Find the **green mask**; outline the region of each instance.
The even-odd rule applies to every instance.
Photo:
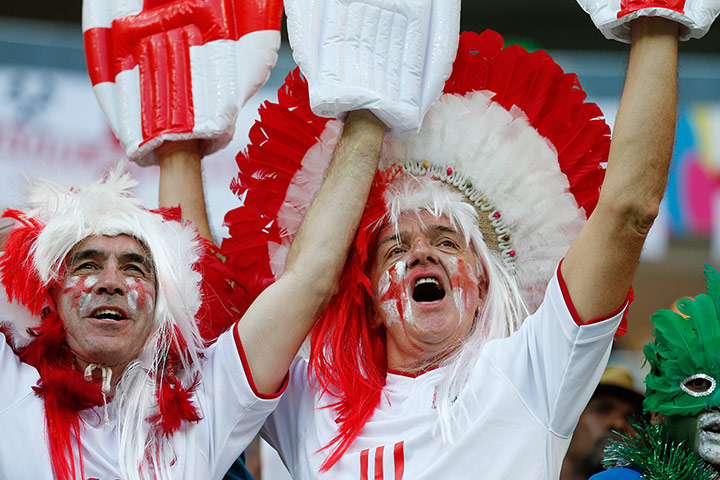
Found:
[[[705,265],[705,275],[707,287],[707,294],[700,294],[693,300],[685,299],[678,301],[677,308],[686,318],[671,310],[663,309],[656,312],[651,319],[655,326],[653,333],[654,341],[644,347],[644,355],[652,370],[645,379],[647,389],[643,407],[645,411],[653,411],[667,416],[672,415],[695,416],[705,410],[720,406],[720,391],[715,380],[720,378],[720,276],[713,266]]]

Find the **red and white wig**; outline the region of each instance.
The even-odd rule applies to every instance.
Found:
[[[124,479],[137,479],[155,474],[155,478],[170,478],[170,466],[173,460],[172,436],[184,421],[198,421],[201,415],[189,399],[199,379],[199,361],[205,346],[196,317],[201,306],[201,277],[199,260],[204,251],[194,227],[171,218],[170,211],[163,214],[146,210],[130,192],[136,184],[121,163],[103,179],[89,185],[65,188],[49,180],[37,180],[31,185],[26,211],[8,210],[2,216],[14,220],[0,262],[1,293],[0,328],[22,361],[35,367],[41,376],[34,392],[44,399],[48,441],[55,475],[60,479],[83,478],[82,447],[83,424],[78,413],[85,408],[104,405],[104,393],[99,382],[86,380],[76,368],[74,355],[65,341],[65,329],[49,291],[63,279],[67,254],[81,241],[92,236],[131,235],[150,252],[156,280],[156,297],[152,329],[138,357],[125,368],[111,403],[106,404],[107,414],[118,430],[120,467]]]
[[[378,404],[387,372],[385,330],[370,327],[372,289],[368,274],[381,228],[398,223],[400,216],[428,211],[437,216],[444,215],[461,231],[476,254],[479,270],[487,273],[488,291],[469,337],[441,365],[450,365],[438,396],[438,434],[449,439],[459,420],[450,413],[451,402],[466,384],[478,354],[486,341],[507,336],[518,328],[526,316],[537,308],[557,265],[597,203],[610,141],[608,128],[597,105],[588,103],[575,75],[567,74],[543,51],[529,53],[517,45],[503,48],[502,36],[489,30],[482,34],[462,33],[457,58],[443,95],[428,112],[418,135],[405,142],[385,141],[381,155],[380,168],[335,297],[311,332],[310,375],[316,379],[318,388],[336,399],[338,434],[327,447],[330,451],[322,468],[329,469],[351,445]],[[238,156],[239,174],[232,187],[245,203],[225,216],[231,237],[222,244],[229,263],[252,273],[258,290],[279,274],[292,238],[324,174],[342,130],[341,122],[313,116],[308,104],[306,84],[297,71],[290,74],[278,94],[278,104],[266,103],[260,109],[260,121],[251,129],[249,149]]]

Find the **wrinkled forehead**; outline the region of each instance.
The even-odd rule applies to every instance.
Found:
[[[400,237],[407,233],[420,232],[429,234],[438,233],[446,233],[457,237],[467,245],[472,245],[478,241],[482,241],[482,234],[476,223],[472,212],[459,209],[438,209],[431,205],[421,205],[414,208],[388,214],[381,224],[379,232],[379,242],[390,236]]]

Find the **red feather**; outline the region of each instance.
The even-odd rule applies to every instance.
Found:
[[[247,289],[236,278],[238,272],[226,263],[226,258],[215,245],[208,241],[201,239],[204,248],[203,253],[197,266],[202,276],[202,294],[203,302],[197,317],[198,328],[202,337],[209,343],[213,342],[240,319],[251,303],[251,296]]]
[[[307,84],[297,68],[287,76],[285,83],[278,93],[278,103],[264,102],[259,111],[260,119],[254,124],[249,133],[250,143],[246,151],[239,153],[236,160],[240,171],[231,183],[231,190],[242,200],[242,206],[228,212],[224,218],[230,236],[222,242],[221,252],[227,259],[228,265],[243,273],[243,286],[251,301],[271,283],[275,280],[269,262],[268,243],[281,243],[281,238],[294,236],[295,232],[280,231],[275,220],[293,176],[302,166],[302,160],[306,152],[317,143],[329,119],[314,116],[309,106]]]
[[[163,435],[170,437],[178,430],[184,421],[191,422],[198,422],[201,418],[191,400],[192,394],[199,382],[199,377],[196,377],[191,385],[187,388],[183,387],[175,376],[170,376],[165,378],[156,394],[159,412],[146,420],[160,429]]]
[[[198,328],[203,339],[208,343],[212,343],[224,332],[240,319],[251,303],[251,296],[245,288],[236,278],[236,271],[226,264],[226,258],[212,242],[198,236],[196,240],[201,244],[201,254],[196,266],[202,277],[201,287],[202,303],[196,318]],[[182,212],[180,207],[159,208],[152,211],[161,215],[168,221],[182,221]],[[185,349],[185,342],[178,331],[174,331],[180,349]]]
[[[40,315],[45,299],[44,293],[47,289],[40,278],[33,263],[33,250],[38,237],[44,226],[35,219],[27,218],[23,212],[8,209],[3,213],[2,218],[12,218],[21,223],[11,231],[4,246],[4,252],[0,260],[0,279],[11,301],[15,301],[27,307],[33,315]]]

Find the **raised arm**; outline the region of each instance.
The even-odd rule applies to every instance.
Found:
[[[310,208],[293,242],[282,276],[259,296],[238,323],[237,328],[258,392],[269,394],[277,391],[291,362],[314,322],[335,293],[343,267],[364,208],[377,167],[385,126],[373,113],[364,110],[349,113],[341,138],[325,181]]]
[[[156,151],[160,168],[159,191],[159,207],[181,207],[183,219],[194,222],[200,236],[212,242],[213,241],[208,219],[204,194],[201,165],[201,157],[198,151],[197,141],[193,140],[175,142],[165,142]]]
[[[612,313],[621,307],[626,298],[647,235],[657,215],[665,187],[673,148],[677,107],[677,51],[679,24],[660,18],[641,17],[632,22],[632,43],[626,81],[613,134],[606,175],[596,209],[570,248],[562,265],[561,271],[574,305],[581,319],[585,321]]]

